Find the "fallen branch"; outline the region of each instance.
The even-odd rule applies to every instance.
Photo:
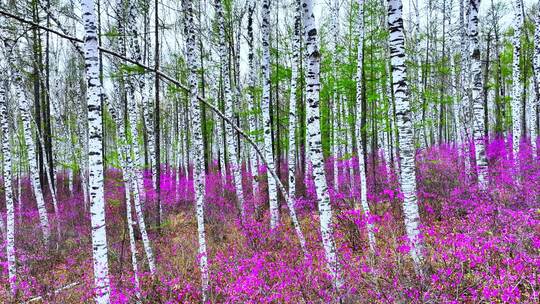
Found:
[[[51,292],[46,295],[45,296],[48,296],[55,295],[63,291],[74,287],[80,284],[79,282],[75,282],[70,284],[69,284],[53,291],[54,292]],[[42,296],[38,296],[33,298],[25,302],[23,302],[23,304],[32,303],[42,300],[43,300],[44,296]]]

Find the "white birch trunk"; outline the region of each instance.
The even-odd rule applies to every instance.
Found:
[[[422,253],[422,243],[419,236],[420,232],[419,227],[420,221],[417,201],[416,188],[415,155],[415,150],[413,140],[413,130],[411,120],[411,114],[406,77],[406,67],[405,63],[406,57],[404,46],[404,37],[401,0],[389,0],[388,12],[389,42],[392,70],[393,89],[395,100],[397,122],[397,126],[399,133],[401,179],[400,178],[401,187],[404,197],[403,210],[404,214],[406,231],[411,247],[410,254],[418,271],[423,260]]]
[[[465,0],[460,1],[460,16],[459,21],[461,41],[460,47],[461,51],[462,69],[461,67],[460,79],[462,88],[461,92],[460,105],[462,117],[462,128],[460,131],[462,140],[462,152],[465,162],[465,171],[468,176],[471,170],[469,145],[470,143],[469,125],[470,121],[469,107],[470,103],[469,94],[469,88],[470,84],[468,79],[470,79],[470,60],[469,55],[467,52],[468,39],[467,34],[467,25],[469,20],[464,20],[465,12],[464,4]]]
[[[89,149],[88,153],[89,165],[89,180],[90,208],[92,232],[93,257],[94,273],[95,295],[94,297],[97,304],[101,304],[110,303],[110,291],[108,261],[108,250],[106,234],[104,187],[104,180],[102,146],[102,138],[103,134],[102,125],[102,109],[100,97],[101,91],[101,84],[99,78],[99,66],[98,47],[97,26],[93,0],[82,0],[82,16],[85,32],[84,47],[85,70],[87,89],[88,124],[89,136]]]
[[[145,252],[149,266],[150,271],[153,275],[155,272],[155,263],[149,237],[147,233],[142,206],[141,197],[144,192],[144,180],[143,173],[144,162],[141,156],[137,140],[139,137],[137,126],[137,121],[138,113],[137,108],[138,100],[140,103],[141,95],[131,84],[128,89],[128,115],[131,138],[132,157],[127,159],[128,163],[130,161],[136,163],[131,165],[134,169],[134,174],[136,181],[134,197],[135,195],[134,204],[138,223]]]
[[[138,276],[137,254],[136,243],[133,227],[135,223],[132,218],[132,214],[130,193],[133,193],[134,200],[139,198],[138,190],[135,178],[133,174],[132,161],[130,158],[129,149],[123,119],[122,111],[116,111],[116,105],[108,103],[109,111],[114,121],[116,122],[119,145],[119,159],[123,174],[124,188],[124,194],[126,205],[126,218],[128,229],[131,255],[132,267],[134,274],[134,280],[137,299],[141,299],[140,288],[140,284]]]
[[[185,14],[186,55],[189,72],[188,80],[191,115],[193,122],[193,127],[192,131],[193,135],[194,153],[194,182],[199,245],[198,252],[199,265],[202,278],[202,291],[203,297],[202,302],[206,303],[208,296],[209,277],[206,245],[204,217],[205,184],[204,167],[203,143],[201,123],[201,105],[198,99],[198,85],[197,72],[199,69],[199,64],[197,58],[195,19],[193,16],[192,4],[192,0],[183,0],[183,7]]]
[[[486,151],[484,133],[485,128],[484,123],[484,104],[482,90],[482,77],[480,51],[478,33],[478,15],[480,0],[470,0],[469,5],[469,13],[468,17],[470,49],[471,70],[472,82],[472,90],[474,122],[473,137],[474,138],[476,162],[479,187],[482,189],[486,189],[488,181],[488,167],[486,155]]]
[[[296,141],[296,126],[297,122],[296,113],[296,97],[298,74],[299,60],[300,52],[301,0],[295,0],[294,34],[293,39],[292,73],[291,77],[291,88],[289,104],[289,140],[288,163],[289,189],[289,196],[287,200],[287,204],[290,216],[302,249],[305,255],[307,252],[305,239],[301,230],[300,224],[298,220],[294,204],[296,197],[296,180],[295,176],[296,168],[296,155],[295,151]]]
[[[534,54],[533,59],[534,79],[537,90],[536,91],[536,95],[534,99],[532,99],[531,130],[531,142],[533,149],[533,153],[534,157],[538,157],[538,150],[536,144],[537,136],[537,109],[540,102],[540,11],[536,16],[535,26],[534,41]]]
[[[78,138],[80,146],[79,148],[80,156],[79,154],[80,159],[79,172],[80,175],[81,187],[83,191],[83,195],[84,207],[87,211],[88,203],[88,177],[87,173],[88,165],[88,141],[89,143],[88,134],[88,130],[85,128],[78,125]],[[82,112],[79,112],[79,118],[81,122],[86,121],[87,119]],[[86,111],[83,106],[82,111]],[[74,162],[76,161],[74,158]]]
[[[301,9],[301,0],[295,0],[294,3],[295,10],[294,19],[294,23],[292,47],[292,54],[291,77],[289,104],[289,140],[288,163],[289,191],[290,199],[294,200],[296,197],[296,150],[296,127],[297,121],[296,96],[298,76],[298,71],[300,51],[300,43]]]
[[[339,191],[338,179],[339,171],[338,167],[339,151],[339,112],[338,105],[337,64],[338,64],[337,60],[338,56],[337,51],[337,47],[339,43],[339,37],[340,33],[339,26],[339,0],[332,0],[330,5],[331,23],[331,27],[330,54],[332,54],[332,76],[334,81],[333,85],[332,94],[332,136],[333,140],[332,143],[333,169],[333,185],[334,191]]]
[[[521,44],[521,37],[523,22],[522,0],[515,0],[514,15],[514,35],[512,41],[514,47],[513,51],[512,74],[512,100],[511,104],[512,112],[512,127],[513,149],[514,163],[519,164],[519,152],[522,130],[522,93],[520,64]],[[469,25],[471,31],[473,25]],[[468,34],[472,36],[471,32]]]
[[[254,90],[256,85],[256,74],[254,62],[254,48],[253,25],[253,16],[255,9],[255,0],[250,0],[248,7],[248,28],[247,26],[249,52],[248,53],[249,81],[249,98],[248,102],[249,118],[248,117],[249,130],[254,133],[257,129],[256,116],[255,112],[257,108],[254,94]],[[255,148],[250,146],[249,148],[250,158],[250,167],[252,178],[253,189],[252,189],[254,197],[258,192],[258,183],[257,179],[258,173],[258,167],[259,167],[257,155]],[[256,138],[254,138],[254,142],[257,143]]]
[[[15,296],[17,284],[16,271],[15,238],[15,224],[14,203],[11,154],[10,133],[8,118],[8,114],[6,102],[6,82],[4,77],[4,73],[0,70],[0,123],[2,131],[2,144],[3,164],[4,168],[3,172],[6,208],[6,220],[7,224],[6,231],[6,252],[8,267],[8,278],[10,283],[10,287],[12,295]],[[2,228],[5,223],[1,222]]]
[[[146,82],[146,77],[143,75],[132,76],[136,82],[132,84],[133,86],[137,85],[141,100],[137,106],[141,106],[146,127],[145,130],[148,140],[148,150],[152,172],[157,172],[157,165],[155,159],[155,138],[154,134],[153,121],[150,114],[150,109],[151,107],[148,94],[149,92]],[[132,1],[128,1],[128,10],[126,31],[130,38],[129,45],[131,56],[132,59],[138,62],[142,62],[143,58],[140,46],[139,33],[137,25],[137,17],[138,13],[137,11],[136,2]],[[156,187],[156,176],[152,174],[153,186],[154,190]],[[144,165],[140,169],[144,171]]]
[[[341,274],[340,264],[338,260],[335,243],[333,235],[332,220],[332,212],[324,167],[324,163],[321,138],[319,101],[320,83],[319,79],[320,75],[320,55],[318,38],[313,11],[313,0],[302,0],[304,28],[306,35],[307,66],[306,77],[306,89],[307,111],[306,115],[308,124],[309,159],[311,160],[314,180],[317,194],[317,200],[320,219],[320,225],[321,233],[326,260],[332,279],[334,287],[338,290],[343,286],[343,280]]]
[[[14,72],[14,76],[16,89],[16,93],[19,103],[19,108],[23,124],[24,138],[26,145],[28,158],[28,162],[30,167],[30,178],[32,187],[38,208],[39,218],[45,244],[48,244],[50,239],[50,226],[41,186],[37,161],[35,157],[36,153],[36,148],[32,134],[31,121],[30,106],[29,101],[24,91],[20,73],[18,72]]]
[[[362,76],[363,74],[363,57],[364,27],[364,15],[363,11],[364,7],[364,0],[357,0],[359,9],[358,16],[357,30],[358,38],[357,64],[356,79],[356,117],[355,124],[356,136],[357,156],[359,164],[360,184],[360,206],[355,202],[355,209],[359,209],[361,207],[367,222],[366,226],[367,228],[368,240],[371,252],[374,253],[375,245],[374,229],[373,224],[369,222],[371,214],[367,200],[367,181],[365,165],[365,152],[363,146],[361,127],[362,100],[363,82]]]
[[[223,77],[223,82],[225,102],[225,115],[234,122],[236,120],[233,111],[233,95],[230,86],[230,75],[228,67],[229,66],[228,53],[225,38],[225,22],[223,14],[223,8],[220,0],[215,0],[216,17],[219,25],[219,49],[221,61],[221,70]],[[227,150],[230,158],[229,161],[231,165],[236,195],[238,200],[238,206],[240,210],[241,218],[245,219],[244,196],[242,187],[241,162],[236,145],[236,137],[232,127],[230,124],[226,124],[225,127],[226,132]]]
[[[144,77],[136,76],[138,77],[128,76],[126,83],[126,90],[128,94],[127,103],[128,101],[128,110],[129,130],[131,134],[131,157],[126,159],[129,167],[133,168],[133,176],[135,176],[136,182],[134,194],[134,205],[145,253],[151,274],[155,274],[155,260],[146,228],[142,206],[142,196],[145,190],[144,185],[144,161],[142,157],[138,142],[139,136],[137,125],[139,114],[139,105],[143,103],[143,111],[146,103],[144,88]],[[128,10],[128,26],[127,30],[131,37],[129,41],[129,46],[130,52],[128,52],[130,59],[141,62],[141,55],[138,38],[137,29],[134,23],[136,18],[134,4],[130,2]]]
[[[261,13],[262,23],[261,27],[262,35],[262,58],[263,86],[262,98],[261,105],[263,117],[264,147],[265,157],[267,161],[267,176],[269,197],[270,211],[271,218],[270,222],[271,230],[277,227],[279,223],[279,212],[276,181],[272,177],[270,171],[275,171],[274,157],[272,149],[272,145],[270,113],[270,49],[269,41],[270,37],[270,24],[269,20],[270,14],[270,0],[263,0]]]

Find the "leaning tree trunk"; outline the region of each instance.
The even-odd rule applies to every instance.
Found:
[[[110,291],[108,261],[108,251],[106,235],[104,186],[103,158],[102,151],[103,138],[102,119],[102,107],[100,98],[101,92],[101,84],[99,78],[99,67],[98,44],[96,20],[93,0],[82,0],[82,17],[85,31],[84,44],[84,52],[87,92],[89,143],[88,155],[89,163],[89,178],[90,208],[92,232],[93,257],[95,292],[95,300],[97,304],[110,303]]]
[[[296,180],[295,176],[296,162],[295,144],[296,130],[296,125],[297,121],[296,116],[296,96],[298,76],[298,68],[300,64],[299,60],[300,52],[300,42],[301,10],[301,0],[295,0],[294,34],[293,41],[292,75],[291,80],[291,88],[289,104],[289,140],[288,163],[289,189],[289,196],[287,199],[287,204],[292,222],[300,242],[301,247],[305,254],[307,253],[305,245],[305,240],[299,223],[294,205],[296,196]]]
[[[233,104],[233,95],[231,91],[230,82],[231,77],[228,66],[230,65],[227,47],[225,39],[225,22],[223,14],[223,9],[221,0],[215,0],[216,17],[219,25],[219,50],[221,61],[221,72],[223,79],[223,84],[225,104],[225,115],[230,119],[234,121]],[[238,200],[238,206],[240,210],[241,218],[245,219],[244,196],[242,187],[241,162],[235,142],[236,140],[235,132],[230,124],[226,124],[225,128],[226,132],[227,149],[229,154],[235,189]]]
[[[139,115],[138,107],[141,102],[144,104],[146,100],[144,92],[144,79],[128,75],[126,82],[128,95],[127,101],[128,105],[127,117],[129,120],[129,130],[131,134],[131,147],[132,157],[125,160],[129,162],[135,162],[135,164],[128,164],[128,167],[134,168],[134,176],[136,176],[136,181],[134,197],[134,203],[138,224],[143,242],[143,245],[151,273],[155,274],[155,262],[150,240],[147,233],[142,204],[141,197],[144,192],[144,161],[141,155],[138,142],[139,134],[137,127],[137,123]],[[133,4],[130,4],[129,10],[128,19],[133,21],[128,22],[128,31],[132,36],[129,42],[130,50],[130,59],[140,62],[141,57],[136,27],[133,20],[135,16]]]
[[[261,13],[262,21],[261,29],[262,33],[262,58],[263,88],[261,104],[263,118],[264,146],[265,158],[267,159],[268,185],[269,199],[271,220],[270,224],[272,229],[276,228],[279,222],[279,209],[278,202],[276,181],[270,176],[270,172],[275,170],[274,159],[272,148],[272,141],[270,113],[270,92],[271,88],[270,77],[270,24],[269,20],[270,14],[270,0],[263,0]]]
[[[357,94],[356,95],[356,114],[357,116],[355,121],[357,156],[359,164],[360,184],[360,206],[355,205],[355,209],[359,209],[361,207],[367,222],[367,228],[369,244],[371,251],[374,252],[375,244],[374,230],[373,225],[369,220],[371,214],[367,200],[367,188],[365,158],[365,154],[363,146],[361,127],[362,100],[363,82],[363,52],[364,30],[364,16],[363,12],[364,0],[357,0],[359,9],[357,28],[358,39],[357,62],[356,87]]]
[[[511,103],[512,111],[512,123],[513,155],[515,163],[519,164],[519,149],[521,140],[522,128],[522,106],[521,81],[520,83],[521,76],[520,65],[521,43],[521,37],[523,22],[522,0],[515,0],[514,16],[514,34],[512,43],[514,46],[512,68],[512,105]],[[469,5],[473,6],[473,0]],[[469,27],[473,27],[470,24]]]
[[[472,84],[472,91],[474,122],[474,126],[473,135],[475,147],[475,153],[477,169],[478,181],[480,188],[486,189],[488,181],[488,167],[486,155],[485,140],[484,132],[485,128],[484,123],[484,103],[482,95],[482,78],[480,53],[478,33],[478,13],[480,0],[470,0],[469,4],[468,27],[469,39],[471,52],[470,53]]]
[[[321,233],[326,260],[335,288],[339,290],[343,284],[343,280],[341,274],[340,264],[337,257],[332,225],[332,212],[325,172],[321,138],[319,98],[320,88],[320,55],[318,38],[313,11],[313,0],[302,0],[304,28],[306,35],[307,67],[306,76],[306,90],[308,131],[309,155],[311,162],[317,197],[318,208],[320,217],[320,225]]]
[[[138,276],[137,253],[136,244],[133,227],[135,223],[132,218],[132,214],[130,193],[132,193],[135,200],[139,199],[138,189],[136,185],[135,178],[133,173],[132,162],[129,151],[123,118],[122,112],[119,107],[108,102],[109,111],[113,119],[116,123],[119,143],[119,159],[123,174],[124,188],[124,193],[126,204],[126,220],[128,228],[132,265],[132,267],[134,274],[134,283],[136,290],[137,299],[141,300],[140,288],[140,284]]]
[[[411,246],[410,253],[415,265],[415,269],[419,270],[423,260],[422,253],[422,245],[419,227],[420,221],[417,201],[416,186],[415,157],[415,152],[413,140],[413,130],[411,120],[411,110],[409,100],[406,76],[406,56],[404,46],[404,34],[402,14],[402,4],[401,0],[388,0],[388,10],[389,44],[391,58],[393,90],[395,101],[395,107],[397,126],[399,133],[399,143],[401,175],[400,182],[404,198],[403,208],[406,232]]]
[[[14,76],[17,96],[19,103],[19,108],[23,124],[24,138],[26,145],[29,165],[30,167],[30,176],[32,188],[35,196],[38,209],[40,223],[43,234],[44,243],[48,244],[50,239],[50,226],[45,203],[42,191],[37,161],[35,157],[36,153],[36,148],[32,134],[31,123],[30,105],[23,88],[23,83],[19,72],[14,72]]]
[[[186,56],[189,73],[188,79],[190,107],[192,113],[193,129],[192,129],[194,145],[194,181],[197,219],[199,247],[198,252],[198,257],[202,280],[202,285],[203,303],[206,303],[208,296],[208,290],[209,280],[204,221],[204,206],[205,186],[203,141],[201,123],[201,104],[198,99],[198,85],[197,74],[199,67],[197,57],[195,19],[193,16],[192,4],[192,0],[184,0],[183,3],[185,15]]]
[[[6,235],[6,252],[8,267],[8,277],[10,284],[10,288],[13,296],[16,295],[17,282],[16,273],[15,239],[15,223],[14,204],[11,155],[10,134],[8,119],[8,114],[6,102],[6,84],[3,71],[0,71],[0,122],[2,133],[3,172],[5,196],[7,224]],[[2,221],[0,224],[5,225]]]
[[[148,150],[151,161],[152,173],[157,171],[157,166],[155,158],[155,141],[154,130],[150,112],[151,107],[149,99],[149,91],[146,81],[147,77],[144,75],[134,75],[141,99],[140,106],[141,106],[144,119],[146,126],[145,131],[148,138]],[[130,39],[129,43],[131,52],[131,59],[142,63],[143,57],[140,47],[139,33],[137,26],[137,9],[135,1],[128,1],[128,14],[126,20],[127,25],[126,30]],[[157,180],[156,176],[152,174],[152,185],[155,190]],[[143,169],[144,165],[140,168]]]

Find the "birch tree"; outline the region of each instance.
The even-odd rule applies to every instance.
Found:
[[[229,58],[225,38],[225,20],[223,14],[223,8],[220,0],[215,0],[216,16],[219,28],[219,50],[221,61],[221,72],[223,79],[223,85],[225,101],[225,115],[234,121],[233,106],[233,95],[231,91],[230,83],[229,62],[226,58]],[[245,216],[244,201],[244,195],[242,187],[241,162],[235,143],[235,132],[230,124],[225,125],[226,132],[227,150],[229,154],[230,158],[231,167],[233,174],[236,195],[238,200],[238,204],[240,211],[241,217],[243,220]]]
[[[320,85],[320,57],[319,44],[314,14],[313,13],[313,0],[302,0],[304,30],[305,34],[307,62],[306,77],[306,88],[307,112],[306,117],[308,124],[307,126],[309,150],[309,158],[311,162],[317,197],[317,202],[320,220],[320,227],[322,239],[327,265],[331,275],[334,287],[338,290],[342,288],[343,282],[340,266],[336,251],[336,247],[333,235],[332,220],[332,211],[324,167],[324,163],[321,138],[319,101]]]
[[[484,104],[482,94],[481,62],[478,35],[478,13],[480,2],[480,0],[469,0],[468,18],[470,50],[471,73],[472,79],[472,93],[474,117],[474,128],[473,133],[475,148],[475,153],[477,169],[478,181],[480,188],[485,189],[487,186],[487,168],[488,170],[485,148],[485,143],[484,132],[485,128],[484,121]]]
[[[121,107],[108,103],[110,113],[117,126],[117,130],[120,150],[119,157],[120,165],[122,169],[124,182],[124,196],[126,204],[126,222],[128,229],[132,266],[134,277],[134,283],[136,290],[137,299],[141,299],[140,288],[140,284],[138,275],[137,252],[133,226],[135,225],[132,215],[131,192],[135,200],[139,200],[139,196],[135,177],[131,159],[125,131],[125,125],[123,122],[123,113],[120,112]]]
[[[102,146],[103,138],[102,113],[102,109],[100,97],[101,93],[101,84],[99,78],[99,66],[98,43],[96,19],[93,0],[82,0],[82,16],[84,27],[85,36],[84,41],[84,50],[85,72],[87,88],[88,125],[89,133],[89,149],[88,153],[89,165],[89,184],[90,208],[92,232],[93,259],[94,275],[95,293],[94,297],[97,304],[101,304],[110,303],[110,286],[109,281],[108,254],[105,215],[104,180]]]
[[[8,267],[8,278],[10,283],[10,287],[12,295],[15,296],[17,287],[16,266],[15,243],[15,219],[13,186],[12,173],[11,147],[10,140],[10,130],[8,121],[7,100],[6,88],[7,86],[6,76],[3,70],[4,66],[2,65],[0,73],[0,122],[2,133],[3,174],[6,208],[6,254]],[[5,225],[2,221],[0,224]]]
[[[31,184],[36,201],[38,209],[40,223],[43,235],[44,244],[48,244],[50,240],[50,226],[39,175],[38,165],[36,157],[36,148],[32,134],[30,108],[30,104],[23,87],[23,83],[20,72],[16,71],[13,71],[13,75],[16,93],[19,104],[19,109],[23,125],[24,139],[27,151],[28,161],[30,168],[30,176]]]
[[[261,15],[262,21],[261,25],[262,39],[262,62],[261,66],[263,77],[263,87],[261,105],[263,117],[264,148],[265,156],[268,164],[267,167],[268,174],[267,175],[269,197],[270,213],[270,225],[272,229],[276,228],[279,223],[279,211],[276,182],[270,175],[270,171],[275,171],[274,158],[272,147],[271,120],[270,119],[270,49],[270,0],[263,0],[262,4]]]
[[[423,259],[422,252],[422,245],[419,227],[420,221],[417,201],[416,186],[415,157],[415,151],[413,143],[413,133],[411,117],[411,113],[406,76],[406,57],[404,46],[404,35],[402,13],[402,4],[401,0],[388,0],[388,18],[390,55],[392,71],[392,84],[395,101],[396,122],[399,134],[398,140],[399,144],[400,160],[400,168],[401,172],[400,181],[401,190],[404,196],[403,209],[406,231],[409,242],[411,246],[410,253],[417,270],[419,270]]]
[[[359,9],[358,14],[357,28],[358,40],[356,82],[356,110],[357,116],[355,121],[357,156],[359,165],[360,183],[360,206],[355,205],[355,209],[359,209],[361,207],[367,222],[367,228],[369,244],[371,251],[374,252],[375,242],[373,225],[369,219],[371,214],[367,200],[367,188],[365,158],[361,130],[362,126],[361,123],[362,103],[363,81],[363,63],[364,23],[364,15],[363,11],[364,7],[364,0],[357,0]]]
[[[256,2],[253,0],[248,1],[248,13],[247,17],[248,21],[247,28],[248,58],[249,78],[249,84],[248,93],[249,97],[248,104],[249,117],[248,120],[250,133],[256,131],[257,127],[256,114],[255,112],[257,108],[254,93],[256,83],[256,79],[254,47],[253,18],[254,13],[256,6]],[[255,147],[250,147],[249,154],[250,152],[250,167],[252,178],[253,187],[252,191],[254,196],[258,191],[258,184],[257,180],[258,172],[258,165]]]
[[[204,217],[205,185],[203,143],[201,123],[201,105],[198,99],[198,87],[197,72],[199,69],[199,64],[197,60],[196,33],[196,19],[193,15],[192,0],[182,0],[183,8],[185,16],[184,23],[185,21],[186,53],[187,63],[189,71],[188,79],[190,108],[193,125],[192,132],[194,148],[194,181],[198,235],[199,246],[198,251],[199,268],[201,272],[203,303],[207,302],[208,296],[209,277],[206,244]]]
[[[330,41],[330,54],[332,54],[332,76],[333,80],[332,97],[332,135],[333,141],[332,145],[333,163],[333,187],[335,191],[339,191],[338,179],[339,171],[338,165],[339,153],[340,153],[338,139],[339,141],[339,112],[338,108],[339,104],[338,99],[338,75],[337,71],[338,59],[337,49],[339,44],[340,31],[339,16],[339,12],[340,0],[333,0],[330,5],[331,19],[331,32],[332,38]]]
[[[540,11],[536,16],[534,38],[534,46],[533,67],[534,71],[533,75],[536,87],[536,96],[532,99],[531,108],[531,126],[530,128],[531,144],[533,148],[533,153],[534,157],[538,157],[538,152],[536,143],[537,141],[537,114],[538,104],[540,104],[540,44]]]
[[[294,6],[295,10],[294,17],[294,23],[292,47],[291,83],[290,85],[289,108],[289,140],[288,163],[289,191],[289,196],[293,201],[296,196],[296,163],[297,165],[296,156],[296,136],[297,114],[297,93],[298,71],[300,51],[301,19],[301,0],[294,0]]]
[[[155,272],[155,262],[149,237],[146,229],[146,225],[140,196],[144,193],[144,161],[141,156],[138,142],[139,134],[137,127],[137,119],[140,115],[138,110],[141,103],[147,103],[144,94],[144,79],[140,76],[134,76],[128,75],[126,83],[128,96],[127,100],[128,106],[128,111],[127,115],[129,122],[129,129],[131,137],[131,159],[136,163],[130,167],[138,166],[138,169],[134,169],[137,183],[135,193],[134,205],[138,224],[140,230],[144,248],[150,271],[153,275]],[[141,56],[138,39],[137,30],[134,23],[135,15],[133,2],[128,2],[128,13],[127,17],[128,21],[126,31],[131,34],[129,45],[130,52],[128,52],[131,59],[140,63]]]
[[[520,67],[521,45],[521,38],[522,28],[524,20],[523,15],[522,0],[515,0],[513,25],[514,29],[514,35],[512,41],[514,47],[513,51],[512,72],[512,102],[511,106],[512,110],[512,131],[513,155],[515,163],[519,164],[519,153],[522,131],[522,101],[521,72]]]

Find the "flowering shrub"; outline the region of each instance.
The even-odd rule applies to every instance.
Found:
[[[253,192],[251,174],[244,171],[243,183],[247,218],[241,221],[231,176],[223,179],[214,165],[206,177],[206,226],[210,271],[210,301],[214,303],[328,303],[340,298],[347,303],[477,303],[538,303],[540,287],[540,164],[527,144],[523,144],[517,168],[504,139],[496,139],[488,144],[489,186],[486,191],[479,190],[475,182],[474,170],[466,170],[462,147],[443,145],[417,152],[417,178],[425,261],[422,274],[415,272],[408,254],[409,248],[404,233],[400,194],[397,175],[381,161],[369,156],[367,178],[369,203],[373,214],[369,219],[352,207],[360,195],[356,159],[338,159],[339,187],[331,187],[331,197],[334,213],[335,235],[345,283],[339,292],[333,289],[324,258],[313,181],[298,175],[302,195],[295,200],[300,222],[306,237],[309,255],[303,256],[288,215],[286,204],[281,202],[281,226],[270,231],[266,197],[265,169],[260,167],[258,192]],[[146,175],[145,213],[158,268],[155,278],[148,271],[142,245],[138,243],[139,274],[132,271],[125,217],[124,186],[121,171],[110,169],[106,177],[107,225],[113,303],[132,303],[136,293],[134,281],[136,274],[141,282],[141,295],[146,303],[195,303],[201,300],[192,176],[163,167],[161,178],[161,201],[164,213],[159,233],[156,224],[156,194],[152,189],[151,175]],[[38,216],[27,177],[22,180],[22,200],[16,204],[16,240],[18,267],[18,300],[23,301],[40,295],[47,303],[72,303],[91,302],[93,284],[89,217],[78,179],[73,194],[68,187],[67,174],[61,173],[57,176],[59,198],[59,216],[55,219],[51,204],[48,208],[52,227],[58,230],[51,249],[41,245]],[[5,242],[0,244],[0,302],[6,302],[9,297]],[[375,225],[376,251],[370,253],[366,230],[367,220]],[[327,169],[332,172],[334,159],[328,159]],[[286,164],[282,164],[282,176],[287,176]],[[329,173],[327,182],[334,183]],[[136,228],[136,239],[141,237]]]

